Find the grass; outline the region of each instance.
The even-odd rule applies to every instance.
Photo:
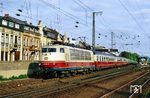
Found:
[[[26,75],[13,76],[9,78],[6,78],[0,75],[0,81],[15,80],[16,79],[24,79],[29,77],[25,74]]]
[[[146,98],[150,98],[150,90],[149,88],[144,97]]]

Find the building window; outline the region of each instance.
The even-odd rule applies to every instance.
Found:
[[[4,43],[1,43],[1,47],[3,48],[4,47]]]
[[[13,22],[9,22],[9,27],[14,27],[14,23]]]
[[[25,38],[25,46],[29,45],[28,44],[28,38]]]
[[[18,45],[21,45],[21,37],[19,35],[18,40]]]
[[[15,36],[15,44],[17,44],[18,38],[17,40],[17,36]]]
[[[37,40],[37,47],[41,46],[40,45],[39,40]]]
[[[9,36],[10,35],[6,34],[6,43],[9,43]]]
[[[24,38],[23,42],[23,46],[27,45],[26,44],[26,38]]]
[[[19,29],[20,27],[20,25],[19,24],[15,24],[15,28]]]
[[[10,40],[11,45],[13,42],[13,35],[11,35]]]
[[[39,30],[35,29],[35,32],[38,33],[38,31]]]
[[[27,46],[27,43],[28,39],[26,37],[25,39],[25,46]]]
[[[30,46],[35,45],[33,44],[34,40],[33,42],[34,38],[31,38],[30,41]]]
[[[6,44],[6,48],[8,48],[9,44],[7,42]]]
[[[25,26],[25,30],[29,30],[29,27],[27,26]]]
[[[34,32],[34,27],[33,29],[31,26],[30,31]]]
[[[2,24],[6,26],[7,26],[7,20],[2,20]]]
[[[2,33],[2,38],[1,42],[4,43],[5,37],[4,33]]]

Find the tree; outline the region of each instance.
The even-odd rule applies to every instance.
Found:
[[[139,55],[140,54],[128,52],[126,51],[124,51],[120,53],[120,56],[123,57],[127,58],[131,60],[138,61]]]

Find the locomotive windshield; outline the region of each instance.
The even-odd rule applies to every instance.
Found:
[[[56,48],[42,48],[42,53],[47,52],[56,52]]]
[[[42,48],[42,53],[47,52],[47,48]]]

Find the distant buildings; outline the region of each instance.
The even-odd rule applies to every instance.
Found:
[[[28,23],[25,21],[20,20],[12,17],[7,14],[4,16],[0,16],[0,61],[10,61],[27,60],[39,60],[40,58],[41,47],[44,45],[49,45],[53,42],[56,41],[68,43],[69,41],[69,40],[65,35],[63,36],[56,31],[45,26],[45,27],[42,26],[42,22],[40,21],[39,20],[38,26],[35,26],[30,23]]]

